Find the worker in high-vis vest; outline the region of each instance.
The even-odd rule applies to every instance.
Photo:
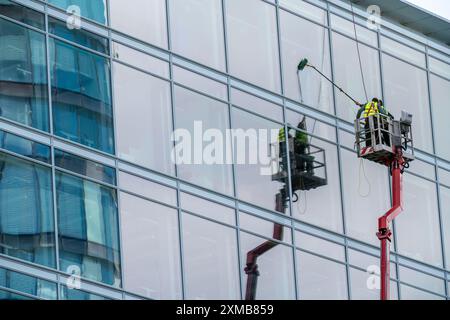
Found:
[[[279,158],[281,158],[280,167],[280,171],[284,171],[287,172],[287,152],[286,140],[285,127],[283,126],[279,131],[278,135],[279,151]],[[290,136],[292,135],[288,134],[288,138],[292,137]]]
[[[301,172],[306,171],[309,173],[313,174],[313,163],[314,157],[310,156],[310,146],[307,132],[306,119],[304,116],[297,126],[294,142],[294,146],[296,157],[296,161]]]
[[[380,114],[385,116],[389,116],[392,120],[393,117],[387,110],[384,106],[382,101],[377,98],[373,98],[372,101],[362,105],[358,111],[357,115],[357,119],[365,118],[366,120],[365,124],[366,136],[366,146],[372,146],[372,137],[371,133],[369,129],[369,124],[368,117],[373,116]],[[386,122],[384,117],[380,118],[382,123],[378,124],[378,119],[374,116],[373,120],[375,132],[375,144],[379,143],[378,130],[376,130],[380,124],[383,130],[382,135],[382,143],[383,143],[389,146],[390,145],[389,132],[389,126]]]

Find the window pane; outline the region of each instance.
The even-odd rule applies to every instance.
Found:
[[[291,0],[279,0],[280,5],[299,14],[314,20],[318,22],[323,24],[327,24],[327,18],[326,11],[322,9],[310,4],[305,1]]]
[[[351,288],[351,300],[380,300],[380,290],[375,288],[377,287],[380,279],[379,276],[375,276],[367,272],[352,268],[350,268]],[[398,300],[398,291],[397,282],[390,280],[390,300]]]
[[[20,295],[10,292],[6,290],[1,290],[0,288],[0,300],[35,300],[29,297]]]
[[[222,0],[175,0],[170,2],[171,14],[172,38],[173,50],[191,59],[220,70],[225,70],[224,43],[223,23],[222,14]]]
[[[431,71],[446,77],[450,79],[450,65],[439,60],[429,56],[429,67]]]
[[[73,12],[68,10],[71,6],[76,6],[79,8],[81,16],[95,21],[102,24],[106,24],[107,17],[106,0],[48,0],[49,3],[68,11],[68,13]]]
[[[231,87],[231,102],[236,106],[242,108],[247,109],[256,113],[272,119],[276,121],[283,122],[283,110],[281,106],[255,96],[240,90]]]
[[[437,192],[435,184],[409,174],[403,175],[404,189],[404,212],[395,219],[397,235],[397,247],[399,253],[422,262],[436,266],[443,267],[442,260],[440,233],[437,202],[436,196]],[[420,237],[411,237],[416,234],[420,234]]]
[[[123,238],[122,242],[124,265],[124,286],[126,290],[154,299],[181,299],[181,273],[178,228],[177,210],[166,207],[125,193],[121,193],[121,227]]]
[[[0,148],[19,154],[26,157],[44,162],[49,163],[51,162],[50,155],[50,147],[46,145],[27,139],[5,131],[0,130]]]
[[[285,90],[285,94],[291,98],[323,111],[330,113],[334,113],[333,107],[332,90],[332,85],[310,68],[307,68],[298,74],[297,67],[300,61],[305,57],[312,64],[329,77],[331,77],[331,68],[328,33],[327,29],[291,14],[284,11],[280,11],[280,19],[281,37],[283,53],[283,77]]]
[[[89,160],[83,158],[79,156],[57,149],[55,149],[54,152],[55,162],[55,166],[83,175],[87,176],[91,178],[99,180],[106,183],[112,184],[116,184],[116,173],[114,168]]]
[[[239,219],[240,229],[254,233],[265,237],[274,239],[275,237],[275,230],[274,232],[276,226],[282,226],[282,237],[280,237],[276,240],[290,244],[292,244],[292,232],[291,227],[286,225],[281,221],[272,221],[260,218],[253,215],[242,212],[239,213]]]
[[[121,32],[149,43],[154,44],[160,47],[167,48],[166,8],[166,0],[129,0],[125,1],[121,0],[109,0],[111,23],[111,27]],[[132,21],[130,21],[130,17],[132,17]]]
[[[415,288],[405,285],[400,285],[401,291],[401,296],[403,300],[444,300],[444,298],[434,295],[424,291],[419,290]]]
[[[212,80],[208,78],[187,70],[188,69],[181,68],[177,66],[173,66],[173,79],[178,83],[202,92],[209,95],[223,100],[227,100],[227,89],[226,85],[217,81]]]
[[[0,286],[22,292],[39,297],[45,299],[56,300],[56,284],[52,282],[45,280],[37,278],[13,271],[1,268],[0,269]],[[1,295],[0,293],[0,300],[8,298]]]
[[[347,281],[345,265],[339,264],[330,260],[324,259],[314,255],[297,250],[298,267],[300,299],[305,300],[330,300],[328,299],[338,300],[347,299]]]
[[[11,1],[12,0],[3,0],[0,4],[0,14],[7,16],[19,21],[30,25],[40,29],[45,29],[45,21],[44,14],[41,13]]]
[[[399,266],[399,272],[401,281],[439,294],[445,295],[445,286],[444,279],[442,279],[435,277],[401,266]]]
[[[279,58],[275,9],[273,6],[258,0],[249,0],[245,1],[237,0],[228,0],[226,3],[226,16],[228,37],[229,59],[231,73],[239,78],[253,83],[264,88],[277,92],[281,91],[279,64]]]
[[[416,64],[425,69],[425,57],[424,53],[415,50],[407,46],[402,44],[399,42],[383,36],[381,36],[381,48],[385,51],[390,53],[411,63]]]
[[[357,158],[357,154],[341,149],[342,162],[342,168],[343,192],[345,208],[345,213],[347,228],[347,232],[350,237],[378,246],[379,242],[375,234],[378,229],[378,218],[386,212],[391,206],[388,175],[386,168],[373,162]]]
[[[107,300],[106,298],[95,294],[80,290],[75,289],[71,289],[63,285],[62,287],[61,285],[61,291],[60,300]]]
[[[334,29],[350,37],[355,38],[355,32],[353,22],[333,14],[330,15],[331,20],[331,24]],[[361,26],[356,23],[356,32],[358,40],[364,42],[378,48],[378,43],[377,36],[376,32],[372,31]]]
[[[450,127],[448,121],[450,117],[450,82],[434,75],[430,75],[431,97],[433,117],[433,122],[435,133],[435,139],[436,153],[441,157],[450,160],[450,144],[448,140],[450,133]]]
[[[440,187],[441,203],[441,208],[442,226],[446,258],[447,270],[450,270],[450,189],[444,187]]]
[[[271,134],[272,128],[277,135],[282,125],[258,117],[244,111],[234,108],[232,111],[232,121],[235,131],[235,136],[233,148],[236,166],[237,193],[240,199],[252,203],[269,210],[278,210],[283,213],[289,211],[282,208],[277,208],[276,203],[276,195],[287,188],[287,179],[272,180],[271,158],[268,158],[267,164],[265,158],[269,153],[272,146],[277,147],[276,136],[273,140]]]
[[[0,253],[12,256],[21,259],[50,267],[55,267],[55,245],[51,169],[27,162],[17,158],[0,153]]]
[[[292,248],[279,244],[257,258],[257,262],[259,275],[257,279],[256,293],[255,296],[257,300],[290,300],[295,299],[295,283],[294,276],[293,255]],[[266,241],[266,239],[257,237],[241,232],[240,236],[241,248],[241,269],[244,270],[248,255],[251,255],[251,251]],[[248,278],[243,270],[243,286],[245,291]]]
[[[180,136],[176,135],[176,153],[177,159],[180,163],[177,168],[180,177],[203,187],[227,194],[233,194],[232,174],[231,165],[226,164],[226,157],[229,152],[229,148],[225,147],[227,133],[225,130],[229,128],[228,105],[177,86],[175,89],[175,100],[176,128],[180,130]],[[188,137],[184,137],[189,133],[191,142],[187,141]],[[200,155],[204,159],[198,159]]]
[[[335,80],[346,92],[350,92],[353,97],[360,103],[365,103],[366,100],[361,73],[359,70],[359,63],[356,42],[346,37],[333,32],[333,56],[335,75]],[[368,96],[367,99],[370,100],[374,97],[381,97],[381,89],[379,57],[378,51],[362,44],[359,44],[359,49],[364,72],[364,79]],[[358,109],[345,95],[338,90],[336,90],[337,115],[344,119],[353,122],[356,116]]]
[[[170,135],[172,131],[172,126],[169,83],[118,63],[114,63],[114,73],[117,134],[118,155],[125,160],[165,173],[173,174],[174,168],[170,157],[171,145]]]
[[[181,192],[180,195],[180,202],[183,209],[194,213],[226,223],[233,225],[235,224],[235,209],[218,204],[187,193]]]
[[[120,188],[148,198],[164,202],[175,207],[177,204],[176,190],[142,178],[120,171],[119,172],[119,176]]]
[[[55,134],[69,140],[109,153],[114,153],[114,145],[110,82],[110,67],[107,59],[57,40],[50,39],[51,76],[52,84],[53,119]]]
[[[414,146],[425,151],[432,152],[431,127],[426,72],[387,55],[383,55],[384,88],[385,98],[385,104],[388,110],[398,119],[400,118],[401,110],[405,110],[413,114],[413,126]]]
[[[96,183],[73,176],[56,172],[56,182],[58,215],[60,268],[64,273],[73,270],[80,271],[80,276],[105,283],[111,285],[120,286],[119,238],[117,220],[117,203],[116,194],[114,190]]]
[[[44,35],[0,18],[0,50],[2,53],[0,63],[0,116],[20,123],[29,126],[45,131],[49,131],[48,106],[47,73],[45,42]]]
[[[313,182],[316,182],[318,178],[320,183],[326,183],[326,185],[318,184],[315,187],[308,190],[294,190],[298,198],[293,198],[292,212],[294,217],[300,220],[337,232],[342,232],[342,220],[338,162],[337,151],[335,146],[318,139],[308,136],[309,150],[307,146],[303,152],[297,145],[297,149],[291,150],[291,171],[295,159],[299,160],[298,156],[301,156],[300,164],[296,169],[296,174],[300,175],[301,183],[299,187],[311,180],[307,177],[311,176],[314,177]],[[291,182],[295,179],[299,179],[297,175],[293,178],[291,173]],[[293,130],[291,135],[295,135],[297,131]],[[303,171],[299,173],[302,168],[303,163]],[[309,166],[314,167],[309,170]],[[328,201],[323,201],[325,197]],[[294,152],[297,152],[294,156]]]
[[[207,299],[211,300],[230,299],[239,299],[240,295],[238,265],[236,233],[234,229],[230,228],[187,214],[183,214],[183,235],[186,299]]]
[[[345,260],[345,256],[344,247],[335,243],[328,241],[322,239],[302,232],[296,231],[295,236],[296,246],[300,248],[308,250],[325,256],[331,258],[338,260],[343,261]]]

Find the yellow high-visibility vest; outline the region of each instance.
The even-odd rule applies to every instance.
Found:
[[[363,117],[366,118],[370,116],[371,116],[375,115],[379,113],[378,104],[377,102],[368,102],[365,106],[364,112],[363,113]]]
[[[284,142],[285,140],[285,131],[283,126],[279,131],[278,140],[278,142]]]

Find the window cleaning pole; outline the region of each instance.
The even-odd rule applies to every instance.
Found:
[[[306,58],[302,60],[301,60],[297,68],[298,71],[303,71],[305,67],[309,67],[313,69],[317,72],[323,77],[327,80],[335,87],[341,92],[345,95],[357,105],[360,106],[362,106],[362,104],[357,101],[353,98],[340,87],[337,85],[330,79],[324,74],[314,66],[309,64],[307,59]]]
[[[392,195],[393,201],[392,208],[384,215],[379,218],[378,223],[378,231],[377,236],[380,241],[381,248],[380,249],[380,280],[381,284],[380,297],[381,300],[390,300],[390,245],[392,233],[390,229],[390,224],[403,210],[402,179],[402,172],[405,164],[405,160],[403,156],[403,151],[401,146],[395,146],[395,156],[390,164],[392,179]]]

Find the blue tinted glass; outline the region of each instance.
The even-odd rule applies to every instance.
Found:
[[[61,168],[63,168],[74,172],[83,175],[111,184],[115,184],[116,180],[115,169],[111,167],[89,160],[83,158],[57,149],[55,149],[55,165]]]
[[[4,290],[0,290],[0,300],[32,300],[34,299],[24,296],[20,295]]]
[[[50,147],[45,145],[10,133],[0,130],[0,148],[34,159],[48,163],[50,163]]]
[[[88,31],[80,29],[69,29],[66,23],[60,20],[54,19],[56,18],[49,17],[48,24],[49,22],[49,32],[54,34],[70,41],[75,42],[81,45],[105,54],[109,54],[109,49],[108,40],[105,38]]]
[[[54,130],[55,134],[62,137],[108,153],[114,153],[113,124],[110,85],[110,67],[106,58],[75,47],[58,40],[50,39],[50,46],[53,116]]]
[[[44,14],[40,13],[36,11],[8,0],[2,0],[0,3],[0,14],[7,16],[11,18],[22,22],[43,30],[45,29],[45,21]]]
[[[15,157],[0,153],[0,253],[47,266],[55,267],[55,251],[53,211],[51,169],[25,161]]]
[[[83,277],[111,285],[120,286],[120,272],[117,207],[117,199],[115,190],[96,183],[63,173],[57,171],[56,178],[59,236],[60,266],[61,270],[68,273],[78,272]]]
[[[61,289],[61,299],[64,300],[107,300],[106,298],[101,296],[84,291],[75,289],[70,289],[66,286],[62,286]]]
[[[56,284],[52,282],[23,274],[6,269],[0,268],[0,286],[22,292],[32,295],[40,297],[46,299],[56,299]]]
[[[0,18],[0,50],[1,54],[0,65],[0,116],[4,117],[41,130],[49,131],[48,108],[47,71],[46,67],[45,36],[39,33]]]
[[[102,24],[106,24],[106,0],[48,0],[48,2],[56,6],[57,6],[66,11],[71,11],[67,9],[72,9],[71,6],[77,6],[77,11],[78,9],[81,16],[95,21]]]

